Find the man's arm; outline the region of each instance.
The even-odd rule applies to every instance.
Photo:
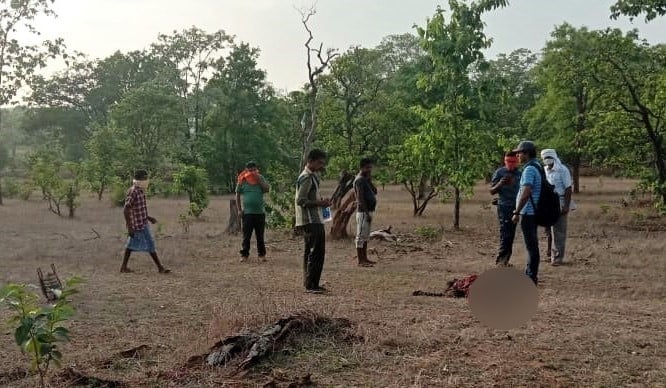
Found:
[[[361,186],[361,182],[357,181],[354,185],[355,194],[358,207],[358,209],[367,209],[367,204],[365,200],[365,197],[362,192]]]
[[[241,186],[239,185],[237,185],[235,192],[236,202],[237,210],[239,214],[242,214],[243,212],[241,198]]]
[[[127,231],[130,236],[133,236],[134,231],[132,230],[131,223],[130,214],[131,216],[131,208],[133,201],[132,193],[129,193],[125,201],[124,209],[123,212],[126,224]]]
[[[512,218],[514,223],[517,223],[520,217],[520,213],[524,207],[530,199],[532,192],[532,185],[523,185],[522,188],[522,192]]]
[[[308,195],[313,185],[312,178],[308,177],[301,185],[298,191],[297,199],[296,201],[298,206],[305,207],[325,207],[330,205],[330,201],[317,199],[313,200],[309,199]]]
[[[572,191],[572,187],[570,186],[565,189],[564,197],[565,197],[564,205],[560,212],[563,214],[567,214],[569,211],[571,201]]]
[[[571,201],[572,191],[572,178],[568,168],[564,166],[563,184],[566,188],[564,194],[565,199],[563,208],[561,210],[561,214],[567,214],[569,211]]]

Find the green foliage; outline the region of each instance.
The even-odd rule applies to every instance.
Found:
[[[199,218],[202,213],[207,207],[209,203],[208,192],[208,178],[206,170],[199,167],[183,165],[178,172],[173,175],[174,181],[174,191],[178,193],[187,193],[189,201],[189,214]]]
[[[6,198],[15,198],[19,197],[21,190],[21,186],[16,180],[12,178],[7,177],[3,178],[2,187],[2,195]]]
[[[173,153],[173,146],[178,143],[183,128],[187,124],[182,112],[179,98],[166,86],[153,82],[144,84],[129,92],[112,110],[112,118],[117,126],[124,130],[124,136],[131,145],[132,152],[135,156],[135,165],[140,165],[150,170],[156,170],[163,161],[166,155]]]
[[[112,182],[111,187],[111,194],[110,198],[113,205],[117,207],[122,207],[124,206],[127,194],[128,186],[121,181],[122,180],[117,179]]]
[[[415,233],[419,236],[427,240],[432,241],[440,239],[442,235],[442,228],[437,228],[430,226],[421,226],[415,229]]]
[[[40,35],[39,31],[34,24],[35,19],[44,16],[50,17],[55,15],[52,6],[53,1],[47,0],[0,0],[0,7],[0,52],[0,106],[4,106],[11,102],[19,90],[25,83],[37,70],[45,67],[48,59],[59,55],[63,44],[62,38],[54,41],[44,41],[41,45],[31,46],[22,44],[18,39],[21,35],[16,33],[25,28],[29,34]]]
[[[630,20],[640,15],[645,14],[645,21],[647,22],[656,19],[657,17],[666,15],[666,0],[617,0],[611,7],[611,18],[616,19],[621,15],[629,16]]]
[[[267,196],[266,210],[267,216],[267,226],[272,229],[291,229],[295,223],[294,196],[296,174],[295,173],[296,169],[291,169],[279,163],[274,162],[269,165],[267,178],[271,185],[271,189]]]
[[[417,28],[422,48],[428,56],[431,66],[420,74],[417,85],[433,101],[415,109],[424,122],[419,133],[408,140],[402,152],[418,155],[417,160],[421,172],[425,168],[433,171],[430,175],[436,177],[440,184],[444,182],[455,189],[456,204],[454,215],[454,227],[459,228],[459,203],[462,195],[471,193],[476,180],[482,178],[491,163],[492,157],[489,153],[496,141],[483,119],[477,105],[479,93],[474,87],[471,77],[473,69],[485,70],[488,66],[483,57],[482,50],[488,48],[491,42],[483,32],[483,22],[481,18],[483,13],[506,5],[507,1],[495,0],[476,1],[469,5],[455,0],[449,0],[451,15],[447,23],[442,9],[438,7],[433,18],[429,20],[424,28]],[[424,160],[433,163],[426,167]]]
[[[90,187],[98,196],[98,200],[102,200],[103,194],[112,184],[117,177],[129,173],[132,161],[130,155],[128,143],[123,141],[122,134],[119,130],[104,127],[96,130],[86,144],[88,157],[84,165],[84,172],[85,178]]]
[[[38,304],[39,297],[36,293],[28,291],[28,285],[9,284],[0,289],[0,303],[13,312],[8,321],[9,325],[15,327],[14,339],[22,352],[30,357],[32,369],[38,372],[40,379],[41,387],[45,386],[44,378],[47,374],[51,364],[60,366],[62,355],[59,344],[69,342],[70,338],[69,330],[63,324],[76,313],[67,298],[79,292],[74,288],[81,283],[83,279],[71,278],[65,282],[62,292],[58,295],[55,304],[43,307]]]
[[[60,216],[62,215],[61,208],[63,204],[69,210],[68,214],[70,218],[73,218],[76,209],[79,205],[78,198],[80,194],[80,187],[79,183],[82,173],[82,169],[80,164],[69,162],[64,162],[54,153],[43,150],[31,155],[29,159],[30,173],[30,177],[32,184],[40,189],[44,200],[46,200],[49,208],[52,212]]]

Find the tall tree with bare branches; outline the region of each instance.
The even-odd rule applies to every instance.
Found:
[[[304,113],[301,121],[302,135],[302,143],[301,166],[305,166],[307,155],[314,141],[317,124],[317,96],[319,89],[319,77],[328,68],[330,63],[338,54],[335,49],[331,48],[324,50],[322,41],[317,48],[312,45],[314,39],[312,30],[308,24],[310,20],[316,13],[316,9],[313,5],[310,9],[299,11],[302,18],[301,22],[308,34],[308,38],[305,43],[307,57],[308,83],[307,87],[308,91],[309,111]]]

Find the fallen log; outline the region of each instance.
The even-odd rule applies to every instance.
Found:
[[[209,353],[192,357],[187,361],[186,366],[194,367],[198,364],[203,364],[211,366],[222,367],[230,365],[233,361],[240,360],[237,366],[237,373],[254,366],[273,352],[280,349],[290,338],[307,333],[315,333],[320,330],[328,334],[339,332],[351,327],[351,322],[343,318],[330,318],[322,317],[312,313],[306,312],[292,315],[280,319],[275,323],[255,332],[227,337],[212,346]]]

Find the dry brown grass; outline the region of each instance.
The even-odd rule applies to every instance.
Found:
[[[309,373],[320,386],[426,386],[665,387],[666,375],[666,274],[664,218],[654,218],[649,208],[624,208],[619,200],[634,186],[632,181],[584,178],[584,193],[576,197],[579,208],[570,218],[569,265],[557,268],[542,264],[539,312],[522,328],[499,332],[478,325],[464,300],[410,296],[415,289],[441,291],[449,278],[493,268],[497,236],[494,209],[487,206],[490,199],[481,185],[476,196],[463,204],[462,231],[452,231],[451,204],[432,203],[423,218],[413,219],[408,194],[397,186],[381,191],[375,226],[393,225],[395,232],[412,235],[418,226],[443,227],[443,240],[399,245],[373,241],[381,263],[371,270],[354,267],[352,241],[329,241],[323,279],[331,294],[320,296],[306,295],[301,288],[301,241],[281,232],[268,232],[269,262],[238,263],[239,238],[223,235],[228,213],[228,198],[214,198],[203,222],[195,222],[186,235],[177,221],[187,205],[183,200],[150,200],[150,212],[163,223],[156,242],[163,261],[175,272],[168,276],[158,275],[147,255],[135,255],[130,266],[138,272],[130,275],[117,274],[123,247],[123,222],[120,210],[87,198],[74,220],[60,219],[49,213],[41,202],[8,201],[0,210],[0,282],[36,282],[36,268],[56,264],[62,277],[81,275],[88,281],[73,300],[78,312],[71,324],[73,342],[65,347],[65,363],[100,377],[129,381],[132,386],[256,386],[274,380],[283,385]],[[357,339],[348,342],[324,333],[297,340],[245,376],[230,376],[227,370],[186,371],[177,369],[191,356],[201,354],[222,337],[275,320],[281,314],[308,309],[327,316],[351,319]],[[25,364],[12,342],[11,330],[3,328],[0,340],[0,374]],[[110,367],[100,367],[97,361],[144,343],[152,347],[145,358],[112,362]],[[522,236],[518,233],[513,262],[522,268],[525,258]],[[11,386],[32,386],[33,379],[18,380]],[[102,238],[83,241],[94,236],[93,227]],[[159,377],[159,372],[169,372],[168,377]]]

